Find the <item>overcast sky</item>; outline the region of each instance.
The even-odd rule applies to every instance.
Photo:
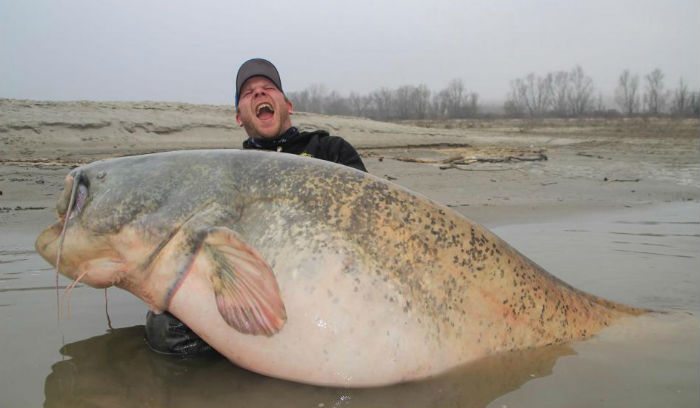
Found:
[[[0,97],[60,100],[159,100],[201,103],[232,103],[237,66],[251,57],[265,57],[277,65],[286,91],[296,91],[317,83],[346,94],[352,91],[366,93],[380,87],[426,84],[434,92],[444,87],[450,79],[459,78],[484,101],[503,100],[511,80],[533,72],[537,74],[570,69],[579,63],[593,79],[597,90],[606,95],[612,94],[619,74],[626,68],[643,76],[658,66],[665,74],[666,89],[676,88],[681,77],[695,90],[700,89],[700,0],[557,0],[460,1],[440,0],[342,0],[237,1],[233,0],[176,1],[172,0],[0,0]]]

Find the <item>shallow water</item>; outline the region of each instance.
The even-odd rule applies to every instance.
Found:
[[[14,226],[2,229],[0,248],[0,407],[151,406],[189,407],[194,406],[376,407],[381,406],[422,407],[530,407],[649,406],[700,407],[700,258],[700,204],[683,203],[556,219],[550,222],[500,226],[493,230],[539,264],[574,286],[617,301],[672,313],[650,315],[620,324],[589,341],[494,356],[429,381],[374,389],[348,390],[301,385],[260,376],[238,368],[217,356],[183,360],[153,354],[142,341],[145,307],[128,293],[112,289],[108,293],[111,330],[105,312],[104,291],[83,287],[75,289],[60,321],[56,312],[55,274],[32,249],[37,231]],[[71,283],[62,277],[59,286]]]
[[[615,326],[594,339],[572,345],[575,354],[558,359],[551,375],[529,381],[517,390],[494,400],[489,407],[599,407],[604,406],[623,407],[700,407],[700,257],[700,205],[696,203],[683,203],[568,218],[545,223],[499,227],[493,230],[548,270],[577,288],[625,303],[670,313],[649,315]]]

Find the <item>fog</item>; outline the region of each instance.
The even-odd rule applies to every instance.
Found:
[[[269,58],[280,70],[285,91],[297,91],[317,83],[346,94],[352,91],[366,93],[381,87],[424,84],[434,91],[444,87],[451,79],[458,78],[484,102],[501,102],[507,95],[510,81],[532,72],[539,74],[581,66],[593,79],[597,91],[607,96],[613,93],[619,75],[625,68],[642,77],[657,67],[665,74],[665,88],[674,89],[682,77],[692,90],[700,90],[700,2],[696,0],[647,1],[641,0],[568,2],[564,1],[401,1],[357,0],[340,2],[304,0],[290,1],[101,1],[0,1],[0,97],[59,100],[157,100],[223,104],[232,103],[235,74],[239,64],[252,57]]]

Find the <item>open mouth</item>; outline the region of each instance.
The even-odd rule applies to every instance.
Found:
[[[272,118],[275,112],[273,107],[270,103],[264,102],[256,106],[255,113],[257,118],[263,120],[267,120]]]

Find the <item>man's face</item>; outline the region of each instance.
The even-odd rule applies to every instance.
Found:
[[[256,76],[247,80],[241,88],[236,118],[238,124],[244,128],[250,137],[259,138],[276,138],[292,126],[290,116],[293,110],[292,104],[287,100],[282,92],[276,87],[274,83],[265,77]]]

